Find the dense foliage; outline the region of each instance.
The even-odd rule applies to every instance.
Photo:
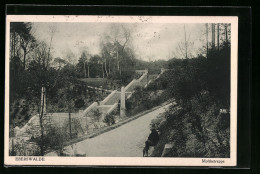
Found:
[[[159,90],[155,88],[153,88],[154,84],[152,83],[153,84],[149,84],[147,88],[141,87],[142,86],[138,86],[133,90],[135,91],[131,97],[132,98],[130,98],[126,100],[126,104],[127,116],[132,116],[146,110],[148,110],[152,108],[161,104],[169,99],[170,99],[165,90]]]
[[[154,154],[156,156],[161,155],[165,143],[170,143],[174,144],[174,148],[165,156],[198,157],[229,157],[230,147],[230,117],[229,113],[230,89],[230,47],[228,43],[224,43],[219,50],[212,49],[207,58],[201,56],[193,59],[177,60],[173,60],[169,65],[170,70],[164,74],[162,78],[160,78],[159,88],[166,89],[169,95],[175,99],[174,103],[165,114],[165,117],[158,122],[160,132],[162,132],[160,141]],[[227,112],[219,112],[224,109]]]

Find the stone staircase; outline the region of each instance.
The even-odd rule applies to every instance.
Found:
[[[98,103],[99,102],[95,102],[83,111],[83,116],[89,116],[90,112],[97,109],[102,115],[103,116],[112,112],[117,108],[119,101],[120,103],[121,92],[116,90],[114,90],[102,101]],[[134,89],[138,86],[145,86],[147,79],[147,77],[146,79],[148,73],[146,72],[138,79],[133,79],[125,88],[126,94],[125,92],[126,98],[129,98],[134,91]]]
[[[102,117],[114,111],[118,106],[121,96],[121,92],[116,90],[114,90],[102,101],[93,103],[83,111],[81,112],[75,113],[71,113],[71,118],[74,119],[74,118],[79,120],[83,127],[88,124],[92,122],[91,117],[91,111],[97,109],[102,113]],[[149,71],[144,70],[140,70],[144,72],[141,76],[141,77],[137,79],[133,79],[125,88],[125,93],[126,99],[130,98],[136,87],[139,86],[145,87],[152,81],[158,78],[163,72],[157,76],[150,76],[150,74],[147,78],[148,72]],[[25,126],[21,128],[17,127],[14,129],[15,133],[15,137],[24,137],[26,136],[22,136],[29,130],[32,124],[35,127],[39,126],[39,115],[37,114],[32,117]],[[54,124],[58,126],[62,126],[68,119],[68,113],[49,113],[44,117],[51,120],[50,121]]]

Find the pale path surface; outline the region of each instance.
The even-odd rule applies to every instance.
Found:
[[[148,137],[150,133],[149,125],[150,125],[152,119],[156,118],[159,114],[165,112],[165,108],[169,107],[169,103],[168,105],[164,106],[134,120],[119,127],[108,132],[102,134],[93,138],[84,140],[73,145],[73,149],[81,153],[86,153],[86,157],[99,157],[97,156],[106,157],[142,157],[142,151],[144,147],[144,144]],[[66,149],[71,152],[72,146],[68,146]],[[52,153],[47,155],[53,155]]]

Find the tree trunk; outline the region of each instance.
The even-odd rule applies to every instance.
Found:
[[[16,56],[16,52],[15,48],[16,42],[16,33],[14,31],[14,41],[13,54],[15,58]]]
[[[120,68],[119,61],[118,50],[118,46],[117,49],[117,68],[118,72]]]
[[[208,22],[206,25],[206,56],[208,59]]]
[[[225,37],[226,43],[228,41],[228,37],[227,24],[225,24]]]
[[[12,33],[11,35],[11,47],[10,51],[11,50],[10,56],[12,59],[13,55],[14,43],[14,37]]]
[[[186,34],[186,30],[185,25],[184,23],[184,27],[185,41],[185,57],[187,60],[188,55],[187,57],[187,45]]]
[[[102,61],[102,73],[104,79],[104,66]]]
[[[61,61],[59,59],[58,64],[58,69],[60,72],[61,66]]]
[[[217,47],[219,51],[219,22],[217,25]]]
[[[88,78],[90,78],[90,74],[89,67],[89,63],[87,61],[88,73]]]
[[[69,125],[70,137],[72,140],[72,133],[71,120],[71,111],[69,111]]]
[[[15,155],[14,144],[14,139],[12,137],[12,145],[11,156],[15,156],[16,154]]]
[[[50,57],[50,51],[51,47],[54,34],[54,30],[51,34],[51,38],[49,47],[48,52],[48,61]]]
[[[45,93],[44,95],[45,91],[45,87],[42,87],[42,95],[41,110],[39,119],[40,123],[41,135],[40,146],[40,150],[41,156],[44,156],[44,142],[45,144],[44,139],[44,135],[43,120],[44,109],[45,105],[44,107],[45,101]]]
[[[109,63],[108,67],[109,65],[109,73],[108,71],[109,75],[111,71],[110,66],[110,61],[107,63]]]
[[[86,70],[86,64],[84,60],[84,77],[86,78],[87,77]]]
[[[105,71],[107,77],[108,75],[107,67],[106,63],[106,59],[105,62]]]
[[[215,24],[212,24],[212,48],[215,48]]]
[[[25,71],[26,61],[25,63],[26,59],[26,55],[27,53],[25,49],[24,50],[24,56],[23,67]]]

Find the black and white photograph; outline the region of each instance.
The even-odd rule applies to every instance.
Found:
[[[237,102],[237,49],[238,21],[237,17],[189,16],[191,17],[162,16],[67,16],[7,15],[6,20],[5,129],[5,165],[92,165],[169,166],[236,166]]]

